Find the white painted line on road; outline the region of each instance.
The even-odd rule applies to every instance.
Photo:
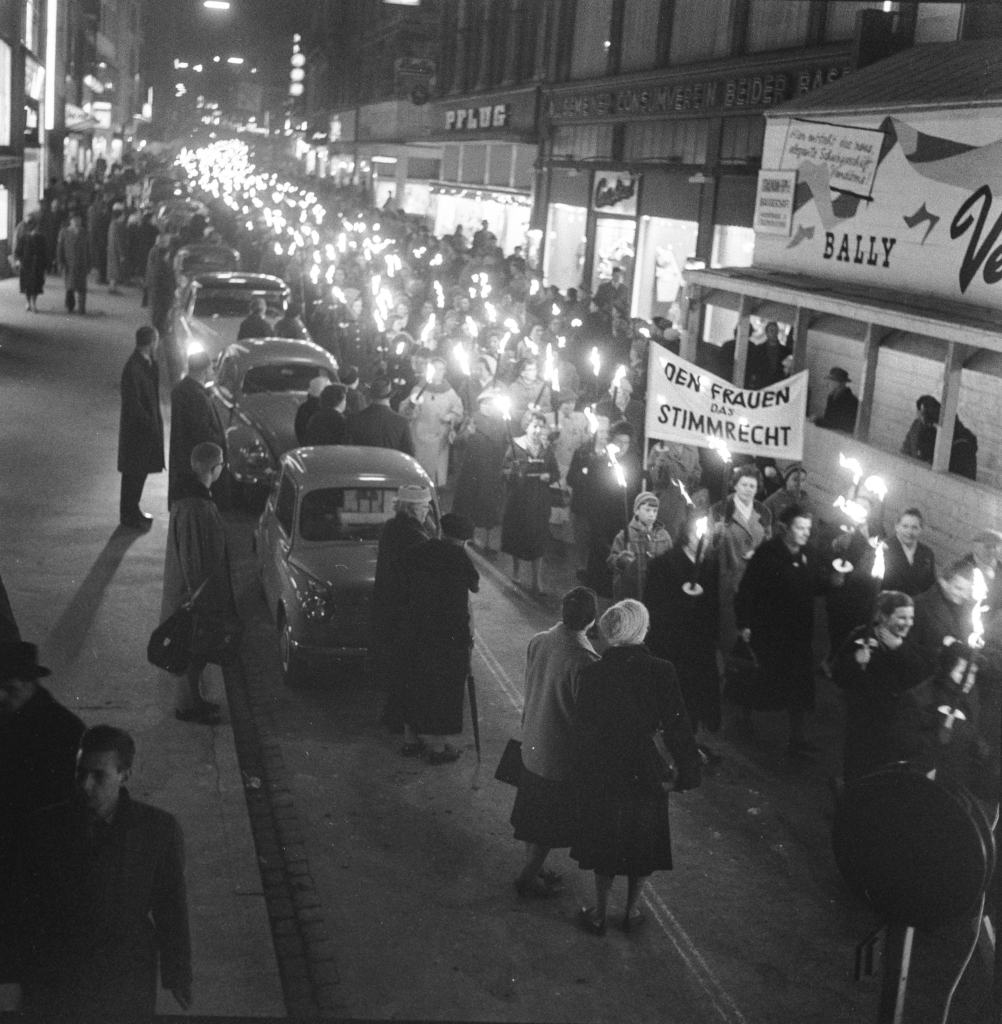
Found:
[[[643,898],[659,926],[666,935],[722,1020],[729,1024],[748,1024],[747,1020],[727,993],[688,935],[649,881],[645,886]],[[512,682],[479,633],[474,631],[475,646],[491,674],[514,707],[521,712],[525,700]]]
[[[722,1020],[730,1024],[748,1024],[747,1020],[724,989],[685,931],[649,881],[644,887],[643,898],[659,925],[703,990]]]
[[[524,698],[511,681],[502,667],[488,647],[479,632],[475,630],[474,634],[475,646],[493,677],[516,710],[521,711],[524,704]]]

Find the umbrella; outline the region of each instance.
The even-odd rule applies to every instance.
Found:
[[[476,752],[479,765],[481,758],[481,745],[475,680],[471,671],[467,678],[467,684],[470,702],[471,718]]]

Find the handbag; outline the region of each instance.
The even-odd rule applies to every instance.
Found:
[[[505,748],[495,773],[495,779],[508,785],[518,787],[523,767],[521,752],[522,742],[511,738]]]
[[[243,630],[242,623],[236,617],[219,614],[204,614],[194,610],[190,648],[192,657],[209,664],[222,665],[236,655]]]
[[[156,667],[174,675],[182,675],[187,672],[192,660],[192,649],[195,627],[194,603],[208,581],[208,578],[177,610],[153,630],[147,645],[147,660]]]

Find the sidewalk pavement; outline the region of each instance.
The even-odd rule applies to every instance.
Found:
[[[165,474],[149,477],[142,504],[157,517],[150,533],[143,535],[117,528],[119,479],[116,469],[119,373],[134,344],[134,329],[146,320],[133,288],[121,297],[108,297],[100,287],[91,291],[86,319],[53,312],[30,317],[23,312],[16,279],[0,283],[0,316],[5,324],[0,352],[0,433],[9,443],[0,447],[0,476],[8,482],[0,506],[4,578],[23,637],[40,644],[40,661],[54,671],[47,684],[53,695],[90,725],[104,722],[128,729],[138,743],[130,789],[132,794],[177,816],[185,833],[194,976],[192,1015],[285,1017],[285,1007],[221,673],[210,669],[210,697],[222,704],[223,724],[216,728],[180,723],[174,717],[175,681],[146,663],[147,637],[159,619],[167,526]],[[170,993],[159,992],[158,1013],[181,1014]],[[0,1010],[11,1009],[16,989],[0,986]]]

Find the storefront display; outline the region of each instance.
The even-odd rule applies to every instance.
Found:
[[[546,233],[545,255],[543,271],[544,283],[556,285],[561,291],[580,285],[584,266],[587,238],[587,208],[555,203],[549,205]]]

